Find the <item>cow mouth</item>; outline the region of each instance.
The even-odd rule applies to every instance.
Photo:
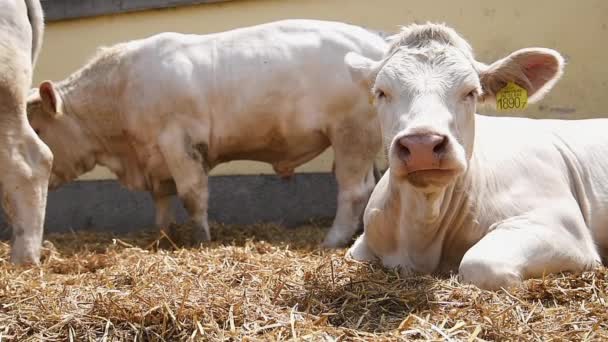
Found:
[[[416,187],[441,186],[447,185],[451,181],[458,175],[458,171],[454,169],[440,169],[430,169],[420,170],[409,172],[406,176],[407,181],[411,184]]]

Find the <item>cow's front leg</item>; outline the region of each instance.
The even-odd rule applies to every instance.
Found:
[[[210,231],[207,214],[208,208],[208,177],[206,174],[203,178],[203,182],[196,188],[191,189],[187,194],[180,195],[185,207],[189,214],[191,223],[193,226],[193,239],[195,243],[200,243],[211,239]]]
[[[160,137],[159,142],[159,146],[175,182],[178,195],[182,201],[187,211],[190,216],[190,220],[194,228],[193,235],[194,242],[197,243],[210,240],[211,237],[207,218],[208,200],[208,172],[210,168],[207,153],[207,144],[203,142],[196,142],[183,131],[179,126],[169,125]]]
[[[157,183],[158,185],[154,187],[152,195],[155,207],[155,223],[157,228],[168,236],[172,236],[172,232],[171,228],[175,222],[175,218],[171,206],[171,200],[172,196],[177,194],[175,182],[171,180],[172,181],[165,181]]]
[[[335,160],[334,171],[338,186],[337,208],[335,218],[331,228],[324,239],[323,246],[332,248],[345,246],[350,243],[353,236],[360,225],[364,209],[375,185],[374,172],[374,161],[377,153],[381,147],[381,142],[376,125],[372,123],[355,122],[347,124],[344,123],[332,130],[332,135],[331,139],[335,154]],[[360,132],[355,136],[350,132]]]
[[[34,133],[27,123],[23,124],[21,137],[18,130],[12,131],[5,125],[0,139],[3,147],[0,153],[0,183],[2,187],[2,204],[7,218],[12,227],[12,238],[11,261],[17,264],[39,263],[40,249],[42,240],[49,178],[53,158],[50,150]]]
[[[331,248],[346,246],[351,240],[357,229],[361,223],[362,214],[374,186],[374,179],[372,165],[365,166],[361,165],[362,169],[356,172],[352,169],[347,169],[341,170],[338,166],[336,169],[336,176],[338,184],[338,194],[336,215],[333,222],[332,226],[324,239],[323,246]]]
[[[171,196],[158,196],[154,195],[155,211],[155,223],[159,230],[165,232],[168,236],[171,232],[170,226],[174,223],[174,216],[171,209]]]
[[[476,244],[464,255],[459,268],[459,275],[462,281],[485,289],[494,290],[518,285],[525,279],[541,277],[545,274],[567,271],[581,271],[591,268],[601,262],[590,234],[575,202],[569,211],[564,205],[555,204],[552,210],[543,210],[505,220],[492,227],[491,231]]]
[[[158,247],[165,249],[170,249],[177,241],[181,241],[181,238],[175,228],[175,222],[173,212],[171,206],[171,195],[162,195],[154,192],[153,196],[155,207],[155,223],[160,235],[159,243]],[[164,238],[163,238],[163,233],[170,241]]]

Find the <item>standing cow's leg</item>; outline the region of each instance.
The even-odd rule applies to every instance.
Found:
[[[185,207],[191,217],[191,221],[194,225],[193,239],[195,243],[198,243],[211,240],[210,230],[209,226],[207,213],[208,209],[208,177],[206,173],[201,179],[200,187],[194,191],[190,191],[181,197]]]
[[[2,203],[8,222],[12,227],[12,238],[11,261],[18,264],[32,263],[39,264],[40,250],[42,240],[49,178],[52,164],[52,154],[50,150],[37,136],[27,122],[24,106],[19,105],[12,108],[0,107],[0,173],[0,182],[2,189]]]
[[[375,185],[374,174],[374,160],[381,147],[380,131],[375,121],[371,120],[363,122],[343,122],[329,133],[335,155],[335,175],[338,186],[337,210],[333,224],[324,241],[323,246],[332,248],[344,246],[349,243],[359,226],[366,204]]]
[[[187,211],[194,226],[193,238],[195,243],[210,240],[211,237],[207,218],[208,200],[208,178],[209,164],[207,154],[207,143],[195,143],[180,127],[176,125],[169,125],[161,135],[159,141],[159,146],[169,168],[176,185],[177,192]]]
[[[174,216],[171,209],[171,196],[160,196],[156,194],[153,194],[155,207],[155,222],[156,226],[168,236],[171,236],[172,232],[170,227],[174,222]]]
[[[0,123],[0,184],[2,188],[2,204],[8,221],[12,227],[11,261],[18,264],[29,263],[39,264],[40,251],[46,207],[48,186],[53,156],[50,150],[40,139],[29,124],[26,111],[26,99],[31,82],[32,70],[32,54],[30,49],[20,50],[24,42],[17,43],[10,38],[11,33],[18,33],[20,30],[17,24],[12,32],[3,29],[3,34],[8,33],[0,51]],[[41,14],[38,3],[35,15]],[[34,32],[40,40],[42,32]],[[41,26],[41,21],[35,23]],[[37,55],[37,49],[33,54]]]
[[[600,263],[600,258],[580,212],[575,201],[569,201],[566,206],[556,203],[546,210],[541,210],[505,220],[492,227],[490,232],[476,244],[464,255],[459,268],[459,273],[463,282],[470,283],[485,289],[507,288],[518,284],[524,279],[540,277],[546,274],[567,271],[582,271]]]
[[[177,194],[175,182],[170,180],[166,181],[158,182],[154,189],[152,194],[155,207],[155,223],[157,228],[164,232],[168,236],[172,236],[171,227],[175,220],[171,206],[171,200],[172,196]]]

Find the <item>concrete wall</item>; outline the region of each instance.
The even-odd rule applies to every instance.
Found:
[[[489,62],[501,57],[518,48],[536,46],[555,48],[564,54],[568,61],[565,76],[548,97],[538,105],[530,106],[526,114],[535,117],[577,118],[601,116],[607,113],[608,101],[608,69],[604,66],[608,58],[608,46],[604,44],[608,30],[608,0],[568,1],[542,0],[525,0],[498,1],[478,0],[441,1],[365,0],[262,0],[240,1],[236,0],[167,9],[138,12],[48,23],[44,46],[35,75],[35,83],[45,79],[60,80],[80,66],[92,55],[97,47],[146,36],[163,31],[209,33],[286,18],[312,18],[344,21],[390,32],[397,30],[398,26],[412,22],[437,21],[445,22],[454,27],[466,37],[474,48],[479,60]],[[269,166],[253,162],[231,162],[214,169],[213,174],[246,174],[273,173]],[[333,158],[330,150],[300,168],[299,172],[325,172],[330,170]],[[112,178],[110,173],[99,168],[82,179]],[[493,108],[482,108],[480,112],[493,112]],[[129,0],[111,1],[126,4]],[[71,0],[50,0],[67,3]],[[146,2],[130,0],[140,4]],[[152,4],[164,1],[154,0]]]
[[[325,173],[305,173],[296,175],[290,180],[284,180],[272,175],[244,175],[214,176],[210,178],[209,220],[229,224],[251,224],[261,222],[275,222],[287,227],[294,227],[313,222],[328,222],[334,216],[336,207],[336,185],[332,175]],[[45,223],[45,232],[69,232],[73,230],[101,230],[121,233],[154,227],[154,206],[148,193],[129,191],[113,180],[94,180],[73,182],[49,193],[47,212]],[[178,200],[174,198],[173,207],[178,222],[184,222],[187,218],[187,214]],[[9,239],[10,230],[0,211],[0,239]]]
[[[232,0],[110,0],[40,0],[44,9],[46,21],[55,21],[68,19],[83,18],[94,16],[103,15],[134,12],[137,11],[168,8],[189,5],[214,3]]]

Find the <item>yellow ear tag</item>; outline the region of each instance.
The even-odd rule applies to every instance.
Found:
[[[368,95],[368,101],[370,105],[375,106],[375,99],[376,99],[374,95],[370,92]]]
[[[499,91],[496,95],[496,106],[499,111],[522,110],[526,108],[528,100],[527,90],[523,88],[512,82],[508,82],[506,86]]]

